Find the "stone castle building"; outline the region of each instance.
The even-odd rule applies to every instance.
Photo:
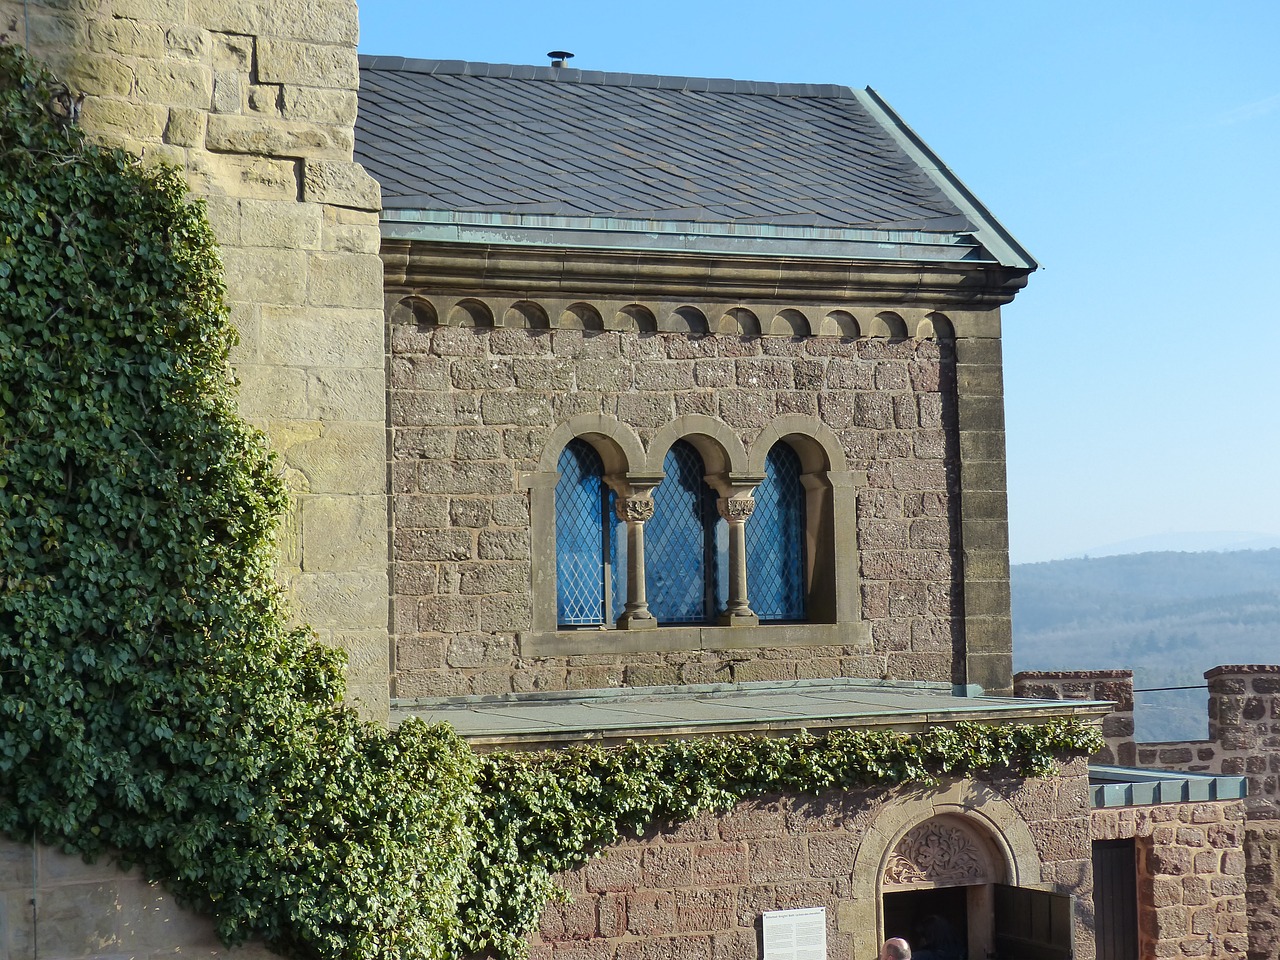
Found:
[[[295,494],[280,571],[298,614],[350,655],[350,690],[371,717],[448,719],[480,749],[542,749],[573,742],[862,727],[912,729],[966,718],[999,723],[1106,714],[1105,698],[1013,698],[999,315],[1036,263],[876,93],[833,86],[770,84],[358,56],[352,2],[87,0],[77,5],[0,0],[2,26],[86,95],[82,124],[100,138],[183,166],[223,245],[244,413],[269,432]],[[818,911],[829,957],[867,960],[885,935],[946,939],[958,954],[1113,960],[1131,920],[1141,956],[1240,956],[1246,951],[1241,783],[1226,767],[1154,779],[1159,788],[1109,792],[1078,757],[1052,778],[957,780],[931,792],[905,788],[775,797],[622,844],[564,881],[569,902],[550,908],[531,946],[535,957],[754,959],[766,948],[764,927],[794,909]],[[0,951],[47,960],[218,950],[208,927],[135,878],[11,844],[0,859]],[[1128,912],[1094,911],[1095,844],[1156,836]]]

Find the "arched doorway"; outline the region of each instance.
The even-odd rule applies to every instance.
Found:
[[[993,915],[993,885],[1007,882],[1005,866],[991,842],[961,816],[943,814],[920,823],[903,834],[890,853],[881,882],[883,937],[904,937],[912,946],[913,954],[926,960],[963,960],[985,958],[994,952]]]
[[[1053,891],[1056,884],[1042,882],[1040,854],[1027,823],[1009,801],[985,783],[959,779],[932,791],[899,791],[873,815],[854,858],[850,901],[843,910],[841,927],[853,935],[853,960],[877,957],[880,942],[902,929],[913,948],[917,917],[922,924],[935,913],[957,931],[967,960],[1064,960],[1073,956],[1074,925],[1071,895]],[[924,949],[914,951],[923,960],[929,960]]]

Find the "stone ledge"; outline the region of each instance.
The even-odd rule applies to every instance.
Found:
[[[864,620],[844,623],[766,624],[750,627],[711,626],[657,627],[650,629],[587,629],[521,633],[518,638],[520,655],[525,657],[594,655],[606,649],[609,653],[687,651],[695,650],[722,651],[794,647],[870,647],[870,627]]]
[[[683,252],[585,249],[553,246],[538,248],[398,239],[388,235],[388,224],[383,222],[383,251],[387,264],[386,285],[391,289],[466,289],[513,290],[528,295],[554,295],[575,290],[589,296],[633,296],[636,290],[645,290],[649,297],[687,297],[699,300],[765,298],[789,301],[829,300],[856,303],[869,299],[890,304],[927,304],[936,309],[963,306],[978,309],[1009,303],[1025,281],[1025,274],[989,265],[960,262],[934,265],[837,259],[739,255],[710,255]]]

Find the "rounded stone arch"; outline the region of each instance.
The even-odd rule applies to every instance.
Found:
[[[645,452],[639,437],[630,426],[618,420],[598,414],[580,414],[558,425],[546,442],[539,460],[539,473],[557,474],[560,455],[571,440],[579,437],[592,445],[601,456],[606,475],[624,475],[640,470],[646,462]]]
[[[905,320],[899,315],[891,311],[885,311],[876,315],[868,324],[867,335],[871,337],[878,337],[899,340],[905,339],[909,336]]]
[[[652,474],[661,474],[667,452],[677,440],[685,440],[695,447],[701,456],[709,476],[723,476],[745,472],[748,460],[746,450],[738,436],[721,421],[701,414],[684,416],[666,424],[657,431],[648,447],[647,470]]]
[[[931,339],[941,342],[954,340],[955,336],[954,327],[950,319],[940,312],[934,312],[925,316],[917,325],[915,337],[921,340]]]
[[[641,303],[632,303],[624,306],[615,314],[614,323],[616,329],[624,332],[653,333],[657,331],[658,327],[655,315],[651,309]]]
[[[703,335],[709,333],[709,326],[707,318],[701,310],[691,305],[685,304],[671,311],[658,327],[665,332],[670,332],[694,335]]]
[[[590,304],[583,302],[576,302],[568,306],[560,316],[558,326],[563,329],[569,329],[590,332],[604,330],[603,319],[598,310]]]
[[[853,314],[848,311],[837,309],[827,313],[819,325],[819,334],[826,336],[837,336],[848,339],[857,339],[860,335],[860,328],[859,323]]]
[[[527,300],[521,300],[514,303],[505,311],[503,319],[503,326],[508,328],[541,329],[550,329],[550,320],[544,308],[538,303]]]
[[[930,823],[957,828],[969,836],[980,838],[994,876],[990,880],[1017,886],[1035,886],[1041,883],[1041,860],[1030,828],[1006,799],[987,785],[962,779],[934,792],[896,792],[879,809],[864,834],[852,862],[851,889],[855,956],[875,956],[883,927],[883,900],[884,880],[904,839],[911,831]]]
[[[492,311],[488,305],[482,301],[472,298],[467,298],[459,301],[452,307],[448,315],[448,325],[463,327],[494,327],[494,319]]]
[[[763,477],[767,454],[778,441],[786,441],[799,456],[804,473],[828,472],[839,473],[848,471],[844,450],[839,440],[827,425],[817,418],[802,414],[789,414],[776,418],[764,427],[751,443],[748,454],[747,473]]]
[[[723,335],[756,336],[761,335],[761,325],[758,316],[752,311],[744,307],[735,307],[726,312],[717,325],[716,332]]]
[[[400,299],[393,304],[388,312],[388,321],[394,324],[425,326],[434,326],[440,322],[436,308],[428,300],[415,296],[407,296]]]
[[[787,308],[775,315],[769,323],[768,334],[795,337],[804,337],[812,334],[812,327],[808,318],[802,311],[794,308]]]

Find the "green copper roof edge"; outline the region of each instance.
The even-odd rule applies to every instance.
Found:
[[[854,91],[859,101],[918,166],[926,173],[948,198],[980,225],[976,237],[1002,266],[1031,270],[1039,269],[1037,262],[964,183],[951,171],[921,138],[874,89],[868,87],[863,91]]]
[[[912,231],[838,230],[823,228],[786,228],[757,225],[711,225],[606,219],[463,214],[442,211],[382,210],[380,227],[384,238],[441,242],[634,250],[659,252],[728,254],[921,262],[990,264],[996,261],[969,234],[929,234]]]
[[[1089,764],[1091,801],[1095,809],[1175,803],[1239,800],[1247,797],[1247,777]]]

